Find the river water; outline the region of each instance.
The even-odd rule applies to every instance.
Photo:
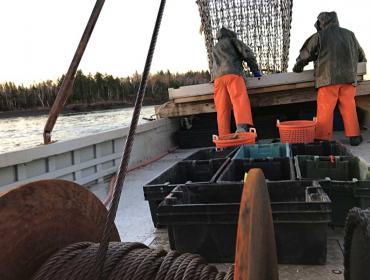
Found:
[[[130,124],[133,108],[125,108],[123,109],[116,109],[88,112],[83,112],[60,115],[54,128],[52,135],[52,140],[56,140],[61,141],[95,134],[99,132],[126,127]],[[8,152],[33,147],[42,144],[43,140],[43,129],[48,115],[42,115],[40,116],[27,116],[6,118],[0,119],[0,153]],[[154,106],[146,106],[142,108],[139,123],[143,123],[148,122],[142,117],[150,118],[154,113]]]

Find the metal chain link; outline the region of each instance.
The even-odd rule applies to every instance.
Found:
[[[210,69],[212,65],[212,51],[213,47],[217,42],[216,33],[222,27],[228,28],[236,32],[238,38],[251,47],[255,53],[258,64],[264,73],[273,73],[286,72],[288,67],[290,39],[290,32],[292,16],[292,10],[293,0],[197,0],[201,21],[202,27],[205,37],[205,42],[207,50]]]

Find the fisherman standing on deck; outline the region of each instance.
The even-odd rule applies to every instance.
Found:
[[[358,62],[366,62],[365,55],[354,34],[350,31],[339,26],[337,15],[335,12],[323,12],[319,14],[315,26],[318,32],[307,39],[300,51],[300,54],[293,69],[294,72],[302,72],[304,67],[311,61],[314,61],[315,75],[315,85],[318,89],[317,106],[317,113],[316,140],[331,140],[333,131],[333,112],[338,101],[339,107],[343,119],[345,134],[350,140],[351,146],[357,146],[362,142],[356,109],[355,98],[357,78],[357,66]]]
[[[218,43],[214,46],[213,53],[213,62],[212,77],[214,81],[214,100],[217,113],[217,117],[218,131],[220,136],[231,133],[230,126],[231,111],[233,108],[237,128],[237,132],[244,132],[248,131],[250,127],[253,127],[253,123],[250,103],[246,87],[242,62],[245,61],[256,78],[261,76],[255,57],[251,49],[241,41],[237,39],[236,33],[223,27],[217,33]]]

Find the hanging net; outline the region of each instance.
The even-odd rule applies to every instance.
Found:
[[[252,48],[255,54],[259,66],[264,73],[278,73],[287,71],[289,51],[293,0],[197,0],[203,29],[210,67],[212,64],[212,48],[217,43],[216,34],[221,27],[225,27],[234,31],[237,35],[239,39]]]

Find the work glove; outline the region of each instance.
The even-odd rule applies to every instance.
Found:
[[[253,72],[254,77],[261,77],[262,75],[263,74],[259,71],[254,71],[256,72]]]
[[[303,71],[303,67],[296,64],[293,68],[293,72],[300,73]]]

